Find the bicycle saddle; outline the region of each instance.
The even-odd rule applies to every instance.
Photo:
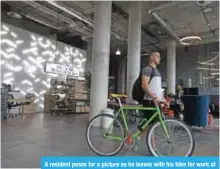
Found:
[[[116,98],[127,98],[127,95],[123,94],[110,94],[111,97]]]

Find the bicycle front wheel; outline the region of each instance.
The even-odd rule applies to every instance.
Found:
[[[165,119],[164,122],[165,126],[166,126],[169,137],[168,139],[166,135],[163,127],[161,124],[161,122],[157,122],[152,125],[147,134],[147,145],[150,152],[153,156],[190,156],[193,154],[195,146],[195,140],[193,136],[192,132],[188,126],[186,124],[179,120],[175,119]]]
[[[92,151],[101,156],[111,156],[117,154],[122,148],[124,144],[125,133],[121,123],[117,120],[114,116],[106,114],[102,114],[95,116],[89,123],[87,127],[86,134],[86,136],[87,142]]]

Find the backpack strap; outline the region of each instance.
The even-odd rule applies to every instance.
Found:
[[[152,70],[151,73],[150,78],[148,84],[150,83],[153,77],[154,73],[154,71],[155,71],[153,67],[149,65],[149,68],[150,66]],[[139,78],[143,77],[142,76],[142,71],[140,71]]]
[[[150,69],[152,69],[150,78],[148,83],[149,85],[153,77],[155,69],[150,65],[148,66],[152,68]]]

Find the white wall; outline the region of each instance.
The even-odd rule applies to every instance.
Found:
[[[39,35],[4,23],[1,24],[1,83],[11,84],[17,89],[21,91],[20,96],[16,94],[16,97],[23,97],[27,93],[35,93],[35,102],[37,105],[37,111],[43,111],[44,95],[49,90],[50,86],[50,81],[51,77],[56,77],[65,80],[65,76],[50,74],[44,72],[45,61],[49,61],[59,63],[65,65],[76,67],[80,72],[84,72],[86,59],[86,51],[70,46],[60,42],[55,41]]]

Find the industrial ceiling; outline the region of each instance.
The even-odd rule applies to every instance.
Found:
[[[172,38],[178,42],[181,37],[196,35],[202,38],[201,43],[209,43],[219,41],[219,1],[148,1],[144,1],[142,5],[142,43],[141,52],[146,53],[152,50],[163,50],[166,48],[164,40],[168,38]],[[2,2],[2,12],[15,12],[21,14],[23,18],[27,18],[51,28],[55,30],[66,38],[80,36],[85,41],[92,42],[93,28],[93,22],[95,2],[91,1],[6,1]],[[114,53],[117,49],[119,47],[123,55],[126,55],[127,51],[128,25],[129,13],[129,2],[123,1],[113,1],[112,7],[111,52]]]

